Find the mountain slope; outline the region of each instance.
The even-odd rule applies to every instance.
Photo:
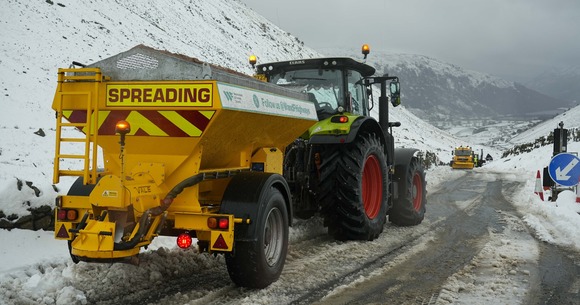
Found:
[[[576,104],[580,103],[580,83],[580,64],[562,69],[554,69],[546,72],[538,76],[532,80],[526,83],[526,86],[562,100],[569,101]]]
[[[1,102],[4,110],[0,115],[0,122],[7,125],[23,124],[22,117],[12,115],[25,110],[32,123],[52,115],[50,108],[58,67],[66,67],[74,60],[88,64],[129,49],[139,44],[183,54],[246,73],[252,72],[246,58],[252,54],[259,54],[261,60],[268,61],[317,56],[317,52],[303,45],[298,39],[285,32],[239,2],[222,0],[206,2],[202,1],[170,0],[150,2],[144,5],[128,1],[82,1],[64,0],[52,5],[52,1],[27,1],[9,0],[1,10],[0,67],[3,73],[0,85],[3,95]],[[34,87],[36,90],[24,90],[26,86]]]
[[[580,131],[580,105],[570,109],[565,112],[560,114],[549,120],[547,120],[514,136],[509,142],[514,145],[519,144],[532,142],[542,136],[547,137],[554,129],[559,128],[559,124],[561,121],[564,125],[563,127],[569,130],[569,135],[571,136],[573,131],[574,132]]]
[[[320,57],[319,53],[305,46],[295,37],[282,30],[236,0],[197,1],[183,0],[170,0],[149,2],[145,5],[124,1],[61,0],[57,2],[45,1],[8,0],[0,12],[0,85],[0,140],[0,209],[7,214],[26,214],[29,209],[43,205],[52,205],[57,192],[66,192],[71,181],[65,180],[52,188],[52,163],[54,155],[54,112],[51,107],[56,85],[57,68],[68,66],[73,60],[89,64],[127,50],[139,44],[182,54],[249,74],[253,73],[247,61],[248,55],[256,54],[260,62],[315,57]],[[391,111],[392,120],[401,121],[402,127],[395,129],[397,146],[417,147],[421,149],[434,151],[443,161],[447,161],[450,148],[462,142],[423,122],[401,106]],[[0,226],[3,217],[0,212]]]
[[[405,91],[406,99],[409,106],[422,112],[420,117],[432,119],[442,119],[448,117],[462,117],[466,118],[481,117],[537,117],[543,115],[551,115],[563,111],[557,108],[567,107],[571,104],[529,89],[518,83],[509,82],[495,77],[472,71],[468,71],[456,66],[443,63],[434,59],[420,55],[392,54],[378,53],[369,61],[376,62],[376,66],[392,73],[409,83],[410,89]]]
[[[532,90],[518,83],[510,82],[482,73],[466,70],[454,65],[442,62],[426,56],[409,54],[394,54],[382,51],[372,51],[367,61],[377,68],[377,74],[387,73],[398,76],[401,80],[404,102],[414,114],[433,123],[444,120],[455,119],[469,119],[491,117],[512,117],[525,118],[550,117],[570,106],[569,102],[560,100]],[[350,56],[357,56],[356,52],[347,50],[324,49],[320,52]]]

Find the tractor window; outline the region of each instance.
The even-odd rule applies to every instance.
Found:
[[[360,115],[366,115],[367,109],[366,104],[367,106],[367,99],[366,92],[364,84],[364,80],[361,74],[357,71],[347,70],[348,82],[348,89],[349,93],[348,97],[347,102],[349,102],[352,110],[352,113]]]
[[[339,106],[344,107],[343,103],[344,99],[343,96],[341,70],[305,69],[303,70],[287,71],[279,74],[271,75],[270,82],[281,86],[289,87],[308,94],[316,106],[317,112],[320,119],[327,117],[336,113]]]

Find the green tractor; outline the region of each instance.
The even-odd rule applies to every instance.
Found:
[[[315,104],[319,121],[300,137],[287,146],[284,161],[284,175],[292,193],[292,209],[295,217],[308,218],[316,214],[322,216],[331,236],[339,240],[374,240],[382,231],[387,218],[396,225],[409,226],[420,224],[424,218],[426,199],[426,183],[421,153],[416,149],[403,148],[395,149],[392,128],[400,126],[400,122],[389,122],[388,107],[389,99],[394,108],[400,104],[400,89],[398,76],[374,76],[375,68],[351,58],[330,58],[306,59],[262,64],[258,65],[256,77],[274,84],[306,93],[311,101]],[[372,87],[375,83],[381,87],[378,99],[378,121],[370,114],[375,105]],[[369,48],[365,45],[362,49],[366,59]]]

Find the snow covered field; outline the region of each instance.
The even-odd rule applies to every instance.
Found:
[[[9,0],[0,12],[0,93],[0,207],[6,214],[26,215],[29,208],[53,203],[54,197],[59,193],[65,193],[73,180],[65,180],[52,188],[52,162],[54,147],[54,114],[50,107],[56,84],[56,68],[67,66],[73,59],[89,63],[128,49],[140,43],[184,54],[249,73],[245,60],[250,51],[259,54],[264,61],[317,56],[317,52],[300,45],[295,38],[236,2],[214,1],[209,5],[193,4],[198,14],[182,14],[160,6],[144,14],[143,8],[131,3],[120,5],[112,0],[97,4],[89,0],[64,2],[65,6],[51,5],[41,0],[30,4],[26,1]],[[142,285],[143,290],[171,275],[194,273],[200,269],[211,270],[227,277],[223,258],[176,249],[174,238],[158,238],[150,248],[141,255],[143,262],[139,267],[121,264],[72,264],[65,242],[53,240],[52,232],[17,230],[0,230],[0,304],[87,304],[87,296],[123,289],[122,285]],[[531,152],[498,160],[500,149],[481,145],[485,150],[493,153],[496,160],[475,171],[484,173],[490,171],[501,173],[505,178],[526,182],[524,188],[513,194],[505,194],[523,216],[519,219],[505,217],[510,229],[492,244],[486,245],[469,267],[448,279],[440,296],[439,303],[480,304],[495,304],[500,297],[509,304],[517,303],[526,290],[526,267],[538,262],[538,241],[554,244],[580,254],[580,210],[574,193],[567,191],[561,194],[557,202],[542,202],[534,192],[536,171],[547,165],[551,156],[551,146],[541,147]],[[402,107],[391,111],[392,119],[402,121],[402,127],[394,131],[398,147],[407,146],[435,152],[442,161],[449,162],[452,147],[469,143],[474,139],[456,138],[421,121]],[[562,120],[567,128],[580,127],[580,106],[521,134],[516,139],[501,144],[506,146],[531,141],[541,135],[546,135]],[[441,182],[462,172],[453,172],[447,166],[428,170],[427,177],[429,190],[436,189]],[[291,242],[299,241],[312,234],[319,234],[322,227],[309,223],[291,228]],[[247,304],[273,304],[279,301],[278,296],[265,294],[247,299]],[[243,24],[238,30],[229,23],[216,26],[224,15],[240,17],[236,24]],[[213,27],[205,27],[200,31],[179,31],[168,36],[166,29],[199,28],[199,24],[207,24],[212,20]],[[533,232],[534,239],[517,238],[523,229]],[[30,183],[41,192],[38,197],[33,188],[26,185],[18,189],[18,180]],[[569,151],[580,151],[580,142],[569,144]],[[100,13],[101,7],[116,7],[107,15]],[[172,0],[174,6],[188,6],[189,2]],[[209,290],[208,295],[219,295],[223,290]],[[44,137],[35,134],[40,128],[45,132]],[[174,304],[188,304],[185,297]],[[499,274],[483,272],[494,268]]]
[[[539,150],[522,158],[526,160],[496,161],[476,170],[483,174],[487,171],[500,172],[508,179],[522,179],[527,181],[525,188],[514,194],[504,194],[517,208],[523,217],[519,220],[507,216],[508,229],[496,239],[493,244],[488,244],[467,268],[449,278],[439,298],[439,303],[476,304],[495,304],[494,300],[502,299],[508,304],[518,304],[526,292],[529,273],[527,267],[538,263],[538,241],[555,244],[580,253],[580,211],[579,204],[575,203],[576,195],[568,191],[563,192],[557,202],[542,202],[534,192],[534,178],[538,160],[547,160],[546,151]],[[225,268],[223,258],[197,254],[176,248],[174,238],[158,238],[142,256],[145,263],[138,267],[124,264],[109,265],[80,263],[75,265],[70,260],[65,242],[53,240],[52,232],[17,230],[10,231],[0,230],[0,262],[0,304],[9,304],[9,300],[18,300],[23,304],[85,304],[88,292],[73,287],[105,290],[114,289],[118,280],[132,276],[144,277],[150,279],[143,282],[143,289],[161,279],[166,274],[190,271],[195,273],[195,267],[190,266],[184,269],[183,262],[194,262],[194,266],[202,266],[223,273]],[[427,173],[430,188],[435,190],[440,182],[452,175],[460,175],[462,171],[452,171],[447,167],[437,167]],[[298,240],[311,233],[309,226],[291,229],[291,240]],[[258,300],[249,300],[248,304],[270,304],[278,302],[276,295]],[[533,234],[535,238],[520,238],[527,227]],[[574,143],[569,150],[580,151],[580,143]],[[314,230],[321,230],[314,225]]]

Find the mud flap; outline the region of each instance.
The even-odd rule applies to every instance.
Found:
[[[265,217],[263,212],[264,208],[264,200],[262,200],[270,186],[277,187],[285,198],[288,215],[292,215],[292,208],[290,202],[290,193],[288,185],[286,181],[281,175],[265,173],[251,172],[236,175],[232,178],[225,191],[219,213],[222,214],[233,214],[235,218],[249,219],[251,221],[249,225],[236,225],[234,232],[235,241],[256,241],[256,224]]]

